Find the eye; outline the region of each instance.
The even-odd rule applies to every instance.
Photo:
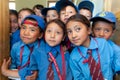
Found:
[[[75,29],[76,32],[78,32],[82,29],[78,27],[78,28]]]
[[[72,31],[71,30],[67,30],[67,33],[68,35],[72,33]]]
[[[34,30],[36,29],[31,29],[32,32],[36,31]]]
[[[110,32],[110,30],[107,30],[107,29],[103,31],[106,33]]]
[[[26,26],[22,25],[21,28],[22,29],[26,29]]]
[[[50,30],[46,30],[47,33],[50,33],[52,31]]]

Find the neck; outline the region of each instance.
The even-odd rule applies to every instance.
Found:
[[[83,46],[87,47],[88,48],[90,44],[90,37],[88,37],[84,42]]]

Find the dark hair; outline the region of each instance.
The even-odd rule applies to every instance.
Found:
[[[10,9],[9,12],[10,15],[15,15],[18,19],[18,12],[16,10]]]
[[[19,10],[18,14],[22,11],[27,11],[31,14],[35,14],[33,10],[29,8],[23,8]]]
[[[114,31],[116,27],[115,23],[111,22],[101,18],[94,20],[92,24],[92,31],[97,22],[101,21],[109,24],[112,26],[112,27]]]
[[[63,31],[65,37],[66,33],[66,30],[65,25],[60,19],[55,19],[50,21],[46,24],[45,31],[46,31],[48,25],[52,23],[55,23],[60,26],[60,27]]]
[[[40,4],[37,4],[33,6],[33,10],[36,8],[40,10],[41,10],[45,7],[44,6]]]
[[[76,14],[76,15],[71,16],[66,23],[67,24],[71,21],[75,21],[80,22],[84,24],[88,27],[90,27],[90,21],[84,16],[80,14]]]

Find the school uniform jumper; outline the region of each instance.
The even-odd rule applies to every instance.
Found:
[[[86,58],[87,60],[89,56],[87,53],[87,50],[90,49],[92,50],[92,55],[96,62],[98,63],[99,59],[100,61],[100,65],[102,73],[103,76],[105,80],[112,80],[113,74],[112,68],[111,65],[112,67],[113,55],[113,50],[112,48],[106,40],[101,38],[95,38],[95,39],[91,37],[90,42],[90,44],[88,48],[87,48],[83,46],[79,46],[75,47],[71,53],[69,63],[70,63],[70,67],[72,71],[73,77],[74,75],[74,80],[92,80],[90,73],[90,71],[89,67],[88,62],[85,62]],[[78,47],[79,49],[80,50],[82,54],[81,55],[79,51],[78,51]],[[98,53],[99,55],[100,58],[98,58]],[[98,52],[97,50],[98,48]]]
[[[46,46],[39,49],[40,50],[35,50],[35,53],[34,51],[31,57],[31,62],[30,66],[31,70],[38,70],[38,79],[36,80],[47,80],[47,74],[49,63],[50,63],[48,59],[51,57],[47,54],[50,52],[52,52],[52,54],[55,58],[59,68],[61,75],[62,73],[62,59],[60,49],[60,45],[59,45],[55,47],[51,47],[47,44],[44,45]],[[65,70],[66,74],[66,79],[64,80],[72,80],[72,76],[71,71],[69,67],[68,61],[69,57],[69,54],[67,53],[63,54],[65,55],[65,62],[66,72]],[[55,66],[53,62],[52,64],[52,68],[54,72],[54,80],[59,80],[59,79]]]
[[[30,57],[32,53],[31,52],[29,47],[33,47],[33,51],[35,47],[36,48],[43,46],[42,45],[43,40],[42,42],[42,40],[38,40],[35,42],[31,44],[25,45],[27,44],[24,44],[20,39],[20,41],[14,44],[11,51],[11,61],[12,59],[11,63],[12,62],[10,66],[10,69],[16,69],[20,68],[18,72],[21,79],[21,80],[25,80],[25,78],[27,75],[31,75],[31,71],[29,71],[29,64],[25,65],[29,60]],[[22,49],[22,53],[21,51]]]
[[[108,44],[109,42],[112,47],[114,51],[113,63],[112,67],[113,66],[114,73],[115,72],[120,71],[120,47],[113,42],[114,41],[108,40]]]

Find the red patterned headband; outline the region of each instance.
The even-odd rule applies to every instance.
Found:
[[[38,22],[32,22],[28,20],[26,20],[22,23],[25,24],[29,24],[34,26],[38,26]]]

